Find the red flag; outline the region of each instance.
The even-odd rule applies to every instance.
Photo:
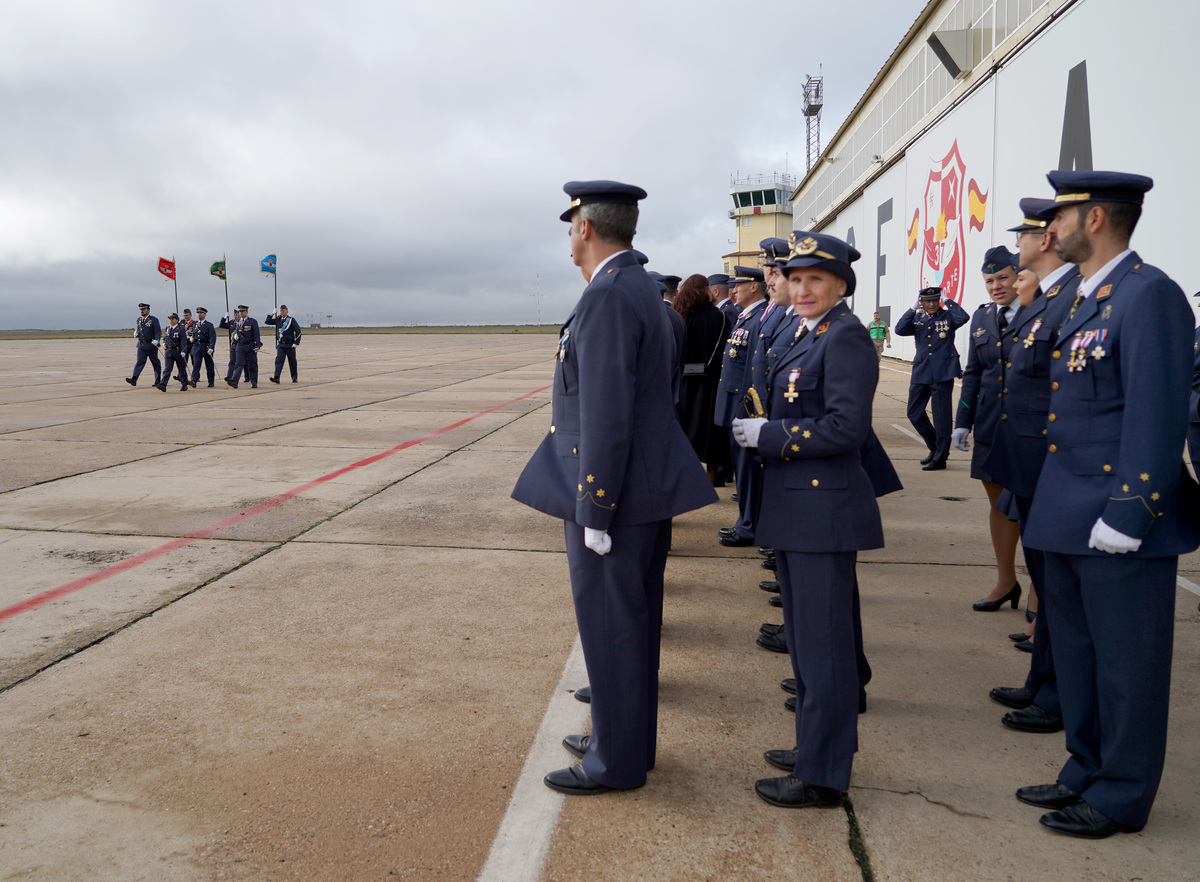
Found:
[[[172,280],[176,280],[176,265],[174,261],[165,259],[160,257],[158,264],[158,271],[166,277]]]

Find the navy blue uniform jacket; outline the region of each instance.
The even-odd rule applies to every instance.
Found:
[[[983,467],[997,482],[1017,496],[1032,499],[1047,449],[1047,415],[1049,411],[1051,350],[1059,328],[1067,316],[1081,278],[1077,271],[1068,275],[1064,283],[1055,286],[1028,306],[1020,309],[1008,329],[1011,346],[1006,364],[1000,417],[992,441],[992,448]]]
[[[955,424],[956,428],[966,428],[974,431],[976,441],[991,445],[1001,413],[1001,398],[1005,384],[1005,367],[1014,340],[1011,326],[1002,336],[998,324],[998,317],[1001,307],[992,302],[978,308],[971,319],[967,365],[962,378],[961,390]],[[1025,308],[1018,308],[1011,323],[1020,322]]]
[[[216,330],[212,323],[207,320],[198,320],[195,324],[195,337],[196,345],[203,349],[206,355],[208,350],[214,349],[216,344]]]
[[[714,422],[718,425],[730,427],[734,418],[745,418],[748,414],[744,406],[744,397],[751,384],[751,357],[753,344],[758,339],[759,323],[766,301],[759,301],[752,305],[753,313],[736,321],[726,344],[714,413]]]
[[[718,500],[710,480],[676,418],[671,386],[674,351],[672,332],[657,287],[629,252],[613,257],[587,287],[563,327],[554,378],[551,429],[520,476],[512,494],[514,499],[549,515],[592,529],[607,530],[611,525],[656,523]]]
[[[236,341],[239,346],[250,346],[256,348],[261,345],[259,324],[252,317],[248,317],[236,327]]]
[[[148,315],[144,320],[140,316],[135,329],[135,337],[139,346],[148,346],[156,348],[154,345],[160,338],[161,334],[161,329],[158,319],[152,315]]]
[[[808,552],[844,552],[883,547],[884,539],[875,488],[863,466],[861,450],[871,437],[872,401],[878,379],[878,357],[866,329],[843,302],[835,305],[816,328],[789,348],[772,370],[767,422],[762,426],[757,446],[764,463],[762,519],[755,537],[762,544],[785,550]],[[796,393],[789,401],[789,384]]]
[[[675,348],[674,358],[672,364],[672,399],[678,409],[682,406],[682,375],[687,339],[687,331],[686,322],[680,314],[676,311],[671,303],[663,300],[671,326],[672,336]]]
[[[1144,264],[1132,252],[1104,280],[1100,288],[1080,304],[1075,315],[1066,321],[1051,350],[1051,394],[1047,427],[1047,452],[1023,540],[1032,548],[1074,555],[1105,555],[1087,545],[1094,522],[1099,518],[1115,530],[1143,541],[1139,550],[1125,557],[1169,557],[1192,551],[1200,542],[1195,496],[1198,490],[1182,464],[1192,370],[1193,315],[1182,289],[1157,268]]]
[[[960,359],[954,340],[956,329],[968,323],[970,318],[964,309],[954,301],[948,301],[943,309],[933,316],[910,309],[902,316],[893,329],[898,336],[915,336],[916,348],[910,382],[915,385],[937,384],[963,376]]]
[[[277,347],[288,348],[298,345],[297,324],[292,316],[283,317],[272,315],[263,320],[265,324],[275,326],[276,343]]]
[[[1194,336],[1193,349],[1193,371],[1189,410],[1189,423],[1200,423],[1200,328],[1197,328]]]

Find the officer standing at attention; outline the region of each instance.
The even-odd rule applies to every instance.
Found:
[[[191,349],[194,342],[194,321],[191,309],[185,308],[180,323],[183,333],[182,357],[185,368],[181,377],[176,378],[184,383],[188,383]]]
[[[134,330],[137,352],[137,359],[132,376],[126,378],[126,382],[135,386],[148,358],[155,372],[155,385],[159,385],[161,372],[158,351],[161,345],[160,341],[161,331],[158,319],[151,315],[149,304],[139,303],[140,316],[137,321]]]
[[[227,330],[229,346],[229,356],[226,373],[224,379],[228,383],[232,376],[237,357],[236,328],[238,321],[239,310],[235,309],[232,319],[228,312],[222,318],[218,327]]]
[[[203,307],[197,307],[197,314],[198,318],[194,324],[194,341],[192,349],[193,364],[190,383],[191,387],[196,388],[202,361],[206,368],[207,378],[207,386],[212,389],[215,378],[215,367],[213,357],[216,341],[216,329],[207,319],[207,310]]]
[[[276,355],[273,376],[268,379],[278,385],[285,358],[288,365],[292,382],[296,383],[298,379],[296,348],[300,343],[301,331],[296,321],[289,316],[287,305],[280,305],[278,318],[272,312],[265,320],[265,324],[275,326],[276,344]]]
[[[1012,343],[1006,364],[1000,417],[984,467],[1013,496],[1023,533],[1046,452],[1047,419],[1051,395],[1050,375],[1052,343],[1074,298],[1080,277],[1075,267],[1059,258],[1048,226],[1058,207],[1052,199],[1021,198],[1023,222],[1014,227],[1022,270],[1016,286],[1022,307],[1007,329]],[[1043,552],[1022,544],[1031,584],[1031,599],[1035,587],[1041,603],[1034,624],[1029,673],[1023,687],[994,687],[989,694],[993,700],[1014,709],[1001,718],[1004,726],[1023,732],[1052,733],[1062,730],[1061,707],[1052,656],[1045,597],[1047,590]]]
[[[1016,579],[1015,558],[1020,526],[995,507],[1004,488],[983,467],[999,422],[1005,386],[1005,367],[1013,341],[1008,329],[1020,310],[1014,285],[1019,267],[1016,256],[1003,246],[995,246],[987,251],[981,270],[986,291],[991,300],[974,311],[970,325],[970,347],[962,383],[952,444],[963,452],[972,449],[967,437],[974,431],[975,442],[969,475],[982,482],[988,501],[989,531],[997,566],[997,579],[986,598],[975,603],[975,611],[995,612],[1007,602],[1017,609],[1022,589]]]
[[[785,266],[794,310],[803,319],[790,349],[772,370],[767,418],[737,419],[732,426],[738,444],[757,449],[764,460],[762,541],[775,548],[789,652],[796,675],[796,749],[767,751],[766,761],[789,772],[788,776],[758,780],[754,790],[768,804],[792,808],[838,808],[849,785],[857,738],[860,686],[855,637],[856,552],[884,546],[881,518],[872,481],[863,467],[861,451],[870,436],[873,398],[880,368],[869,334],[844,301],[855,292],[856,278],[850,264],[860,256],[856,249],[836,237],[809,232],[797,241]]]
[[[161,391],[165,392],[167,383],[171,380],[173,372],[178,371],[175,377],[181,381],[181,391],[186,391],[188,387],[187,378],[187,367],[182,353],[185,339],[183,327],[179,322],[179,315],[173,312],[168,316],[169,324],[162,334],[164,361],[160,382],[155,385]]]
[[[897,335],[916,337],[916,349],[911,374],[907,413],[908,419],[928,446],[930,454],[921,460],[923,471],[945,469],[951,440],[952,403],[954,379],[962,376],[962,370],[954,339],[956,329],[969,322],[969,316],[961,306],[949,299],[942,307],[940,287],[930,287],[920,290],[917,308],[906,311],[894,328]],[[933,423],[924,409],[932,397]]]
[[[638,201],[647,195],[641,188],[609,180],[565,184],[571,203],[560,219],[569,221],[572,256],[588,284],[562,329],[554,377],[551,429],[520,476],[512,494],[514,499],[564,521],[567,552],[576,617],[590,682],[592,734],[567,736],[562,745],[583,762],[545,775],[544,783],[551,789],[574,796],[641,787],[655,762],[659,656],[664,567],[670,542],[672,517],[717,501],[715,491],[676,418],[670,383],[673,342],[658,290],[630,252],[638,218]]]
[[[1058,832],[1091,839],[1140,830],[1145,825],[1161,779],[1166,747],[1178,555],[1195,550],[1200,542],[1197,488],[1181,462],[1192,368],[1193,314],[1182,289],[1160,270],[1143,262],[1128,246],[1152,180],[1145,176],[1103,171],[1051,171],[1048,176],[1059,206],[1050,227],[1061,259],[1076,263],[1083,278],[1051,351],[1047,452],[1025,531],[1026,543],[1045,552],[1048,611],[1069,756],[1055,783],[1018,788],[1020,801],[1048,809],[1040,823]]]
[[[761,269],[736,266],[735,297],[742,309],[726,344],[714,411],[714,420],[717,425],[730,427],[734,418],[746,416],[744,397],[751,384],[751,362],[752,344],[757,340],[765,292],[764,275]],[[739,516],[736,525],[719,530],[719,544],[732,547],[750,546],[755,543],[753,516],[761,486],[761,468],[750,453],[731,440],[731,453],[737,486]]]
[[[251,384],[251,388],[257,388],[258,372],[257,351],[262,347],[258,322],[248,315],[248,306],[239,305],[238,310],[240,314],[235,327],[235,335],[237,356],[232,377],[226,380],[232,388],[237,388],[243,372]]]

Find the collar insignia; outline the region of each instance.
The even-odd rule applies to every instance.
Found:
[[[1112,290],[1112,285],[1108,284],[1099,289],[1096,296],[1097,300],[1102,299],[1107,297],[1111,294]]]
[[[823,333],[829,329],[830,323],[828,322],[824,322],[815,330],[815,334],[819,335]]]

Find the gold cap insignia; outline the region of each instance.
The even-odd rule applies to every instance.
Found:
[[[573,208],[581,206],[581,198],[574,198],[570,203],[569,207],[573,209]]]
[[[1091,197],[1090,193],[1058,193],[1055,198],[1055,202],[1081,202],[1090,201]]]
[[[793,250],[794,255],[806,256],[812,254],[818,250],[818,241],[811,237],[806,237],[794,245]]]

